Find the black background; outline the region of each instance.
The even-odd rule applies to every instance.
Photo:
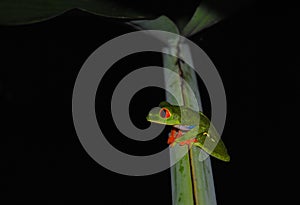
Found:
[[[76,11],[72,11],[48,21],[29,25],[12,27],[0,26],[1,37],[0,43],[1,65],[0,75],[1,125],[2,150],[4,158],[4,199],[11,204],[69,204],[73,203],[86,204],[171,204],[170,170],[149,176],[141,177],[124,176],[112,172],[100,166],[85,152],[76,135],[72,119],[72,90],[77,75],[83,63],[93,51],[110,39],[135,30],[130,27],[118,22]],[[228,109],[226,125],[222,138],[227,146],[232,159],[229,164],[212,158],[213,173],[218,204],[242,204],[241,199],[248,201],[253,195],[253,168],[254,158],[251,141],[257,128],[253,128],[253,122],[257,122],[257,108],[256,75],[258,64],[256,53],[258,49],[257,33],[253,19],[255,9],[251,7],[233,15],[220,23],[191,38],[195,42],[206,52],[214,63],[222,78],[227,96]],[[128,153],[144,155],[158,151],[166,146],[166,136],[162,135],[150,142],[141,144],[128,140],[115,129],[110,118],[109,101],[114,87],[122,77],[133,69],[148,65],[161,65],[161,55],[147,53],[132,56],[118,63],[110,74],[103,80],[96,99],[96,109],[100,126],[107,132],[112,139],[107,139],[117,148]],[[148,111],[164,99],[164,91],[150,88],[141,91],[131,100],[130,113],[133,122],[140,127],[147,127],[148,123],[144,118]],[[203,101],[204,109],[209,115],[210,109],[209,101]],[[166,127],[165,134],[170,130]]]

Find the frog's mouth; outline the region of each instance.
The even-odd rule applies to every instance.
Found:
[[[165,125],[166,123],[159,121],[151,120],[147,120],[152,123],[161,124]]]

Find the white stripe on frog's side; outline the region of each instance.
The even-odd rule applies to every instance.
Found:
[[[174,127],[181,130],[182,131],[188,131],[194,128],[196,126],[189,126],[179,125],[175,125]]]

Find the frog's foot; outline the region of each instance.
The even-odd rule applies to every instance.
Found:
[[[175,135],[175,140],[179,138],[183,135],[183,132],[180,130],[178,130],[176,137]]]

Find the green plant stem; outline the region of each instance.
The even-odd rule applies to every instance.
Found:
[[[192,147],[186,155],[171,168],[172,194],[172,200],[174,205],[216,205],[216,201],[213,180],[210,158],[208,157],[203,161],[199,161],[199,154],[203,155],[202,151],[196,147]],[[164,66],[179,74],[178,78],[171,78],[165,74],[165,80],[166,88],[169,88],[172,92],[172,96],[167,92],[167,99],[170,103],[184,105],[188,106],[194,109],[198,107],[201,109],[200,96],[198,89],[197,80],[194,71],[185,63],[178,61],[178,59],[172,56],[164,55],[163,58]],[[191,54],[186,44],[179,44],[169,48],[165,48],[172,54],[186,55],[185,58],[190,60],[186,63],[192,64]],[[171,148],[170,155],[171,162],[176,160],[177,152],[183,149],[176,149],[176,145],[174,148]],[[194,93],[198,101],[198,105],[192,100],[190,91]],[[181,78],[187,82],[192,89],[191,91],[186,84],[185,85]]]

